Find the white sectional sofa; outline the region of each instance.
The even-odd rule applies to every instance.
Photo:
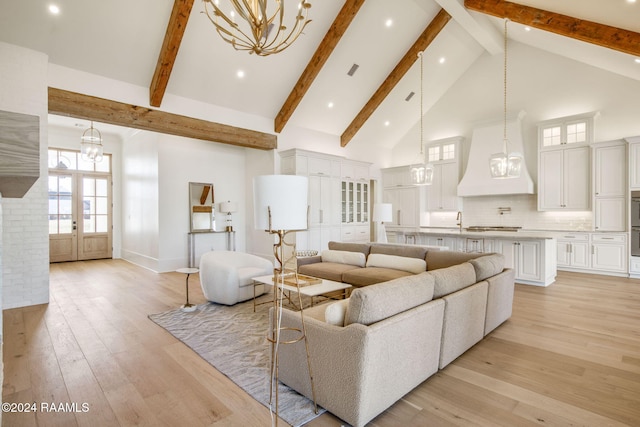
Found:
[[[305,322],[316,394],[317,403],[353,426],[363,426],[436,372],[446,366],[511,316],[514,286],[514,270],[504,268],[504,257],[499,254],[465,254],[467,259],[455,252],[442,251],[433,257],[430,270],[427,255],[427,271],[355,289],[349,299],[313,307],[305,310]],[[303,342],[279,347],[279,377],[281,381],[307,397],[312,397]],[[284,309],[282,317],[282,327],[300,328],[300,314]]]

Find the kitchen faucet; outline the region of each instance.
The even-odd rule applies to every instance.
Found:
[[[462,229],[462,212],[458,210],[456,220],[459,222],[455,225],[459,226],[459,230],[461,233]]]

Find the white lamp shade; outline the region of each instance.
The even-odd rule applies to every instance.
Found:
[[[307,219],[308,207],[308,181],[307,177],[291,175],[265,175],[255,177],[253,181],[254,201],[254,224],[256,229],[269,230],[300,230],[307,229],[308,223]]]
[[[237,211],[237,203],[228,201],[226,202],[221,202],[220,205],[220,212],[225,213],[232,213]]]
[[[374,203],[373,218],[374,222],[390,222],[393,220],[392,215],[392,203]]]

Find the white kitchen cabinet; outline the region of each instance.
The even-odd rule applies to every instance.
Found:
[[[383,190],[383,203],[392,203],[392,211],[393,217],[392,222],[387,224],[387,226],[412,227],[419,227],[420,223],[419,213],[420,207],[421,193],[425,187],[414,187],[406,187],[388,188]]]
[[[494,240],[485,238],[473,237],[466,237],[462,239],[463,252],[489,253],[494,251]]]
[[[629,182],[630,190],[640,190],[640,136],[636,137],[630,138],[625,139],[629,142]]]
[[[370,234],[368,225],[353,225],[351,226],[343,226],[341,229],[341,242],[366,242],[370,241]]]
[[[542,211],[565,210],[574,210],[578,211],[590,210],[590,156],[589,147],[581,147],[540,151],[539,156],[538,197],[538,210]]]
[[[395,167],[381,169],[382,184],[384,188],[390,188],[408,186],[410,185],[409,176],[409,166],[401,166]]]
[[[557,267],[571,269],[573,268],[580,269],[589,268],[590,264],[589,233],[566,233],[557,237]]]
[[[369,222],[369,186],[368,182],[341,181],[341,183],[341,220],[343,224],[350,224],[354,223],[363,224]]]
[[[445,162],[447,163],[434,164],[434,175],[433,184],[427,187],[427,210],[432,211],[459,211],[461,204],[460,199],[457,195],[457,187],[459,180],[459,165],[455,162]]]
[[[615,141],[611,142],[593,145],[594,170],[593,172],[594,180],[594,192],[596,197],[625,197],[627,185],[626,163],[627,165],[626,147],[622,141]]]
[[[627,206],[626,202],[627,186],[627,146],[621,141],[612,141],[593,145],[593,175],[594,199],[593,203],[594,211],[594,228],[599,231],[626,231],[626,216]]]
[[[540,241],[502,241],[502,252],[505,257],[505,265],[515,269],[516,279],[520,279],[530,281],[540,281],[542,278],[542,264],[540,258],[541,256]]]
[[[340,195],[338,187],[339,183],[338,179],[327,176],[309,176],[309,223],[310,227],[325,226],[331,225],[335,226],[340,224],[340,213],[338,209],[340,205],[336,195]]]
[[[426,145],[426,161],[432,165],[434,169],[434,176],[432,185],[428,186],[426,191],[427,195],[426,205],[427,211],[457,211],[461,209],[461,199],[457,194],[457,188],[460,178],[460,156],[459,152],[460,148],[461,138],[450,138],[432,142]]]
[[[596,197],[594,201],[594,229],[600,231],[624,231],[626,228],[626,199],[622,197],[604,198],[606,197]]]
[[[599,270],[620,273],[627,273],[627,243],[626,234],[605,234],[593,233],[592,238],[591,265],[594,270]]]
[[[541,286],[547,286],[555,281],[557,265],[556,260],[556,239],[508,240],[496,240],[496,247],[493,251],[504,254],[506,267],[515,269],[515,278],[518,283],[530,284]]]
[[[352,219],[348,225],[361,225],[368,230],[368,212],[369,206],[368,171],[369,163],[350,160],[337,156],[297,149],[290,149],[279,153],[281,158],[281,173],[307,176],[309,181],[309,230],[295,233],[295,242],[298,250],[316,250],[320,251],[326,249],[329,241],[341,241],[343,236],[342,227],[343,204],[341,187],[342,181],[342,173],[351,171],[357,177],[358,181],[350,181],[352,192],[349,198],[349,208],[344,212]],[[364,239],[360,228],[351,240]]]
[[[434,246],[445,247],[452,251],[460,251],[459,244],[459,239],[455,237],[447,236],[428,236],[420,243],[429,246]]]

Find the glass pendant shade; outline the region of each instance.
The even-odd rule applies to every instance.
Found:
[[[506,154],[506,149],[505,152],[493,154],[490,158],[490,172],[492,178],[516,178],[520,176],[523,158],[519,153],[512,153]]]
[[[410,165],[410,183],[413,185],[431,185],[433,181],[434,170],[433,165],[429,164],[421,163]]]
[[[81,156],[84,161],[95,162],[93,163],[101,162],[103,157],[103,151],[102,138],[101,134],[97,129],[93,127],[93,123],[91,123],[91,127],[83,132],[81,139]]]

